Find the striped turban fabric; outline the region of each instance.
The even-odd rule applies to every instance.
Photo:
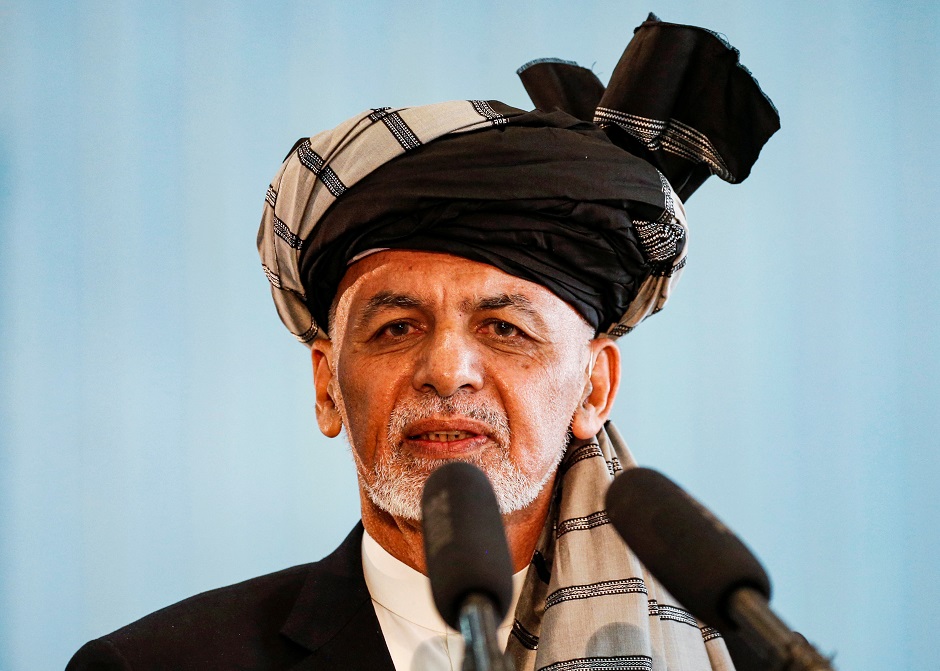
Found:
[[[665,304],[685,262],[687,229],[682,205],[665,176],[650,164],[614,145],[600,128],[562,112],[525,112],[495,101],[456,101],[411,108],[368,110],[330,131],[300,141],[288,156],[269,188],[258,241],[263,264],[281,320],[299,340],[308,344],[318,335],[325,335],[330,304],[348,264],[369,250],[397,248],[447,253],[494,265],[506,272],[542,284],[576,308],[597,332],[619,337]]]
[[[535,60],[518,70],[525,88],[539,109],[528,112],[494,101],[455,101],[410,108],[372,108],[335,128],[296,142],[268,189],[257,245],[280,319],[302,343],[327,336],[329,308],[346,267],[368,251],[397,248],[450,253],[493,265],[506,272],[542,284],[575,308],[600,336],[619,337],[665,306],[686,263],[688,228],[682,203],[712,174],[733,184],[745,180],[764,143],[780,127],[776,109],[738,59],[738,52],[712,31],[662,22],[651,15],[635,32],[606,89],[591,71],[558,59]]]

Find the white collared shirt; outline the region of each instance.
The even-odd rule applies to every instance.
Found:
[[[433,601],[429,579],[394,557],[383,548],[366,532],[363,536],[362,549],[362,560],[365,579],[381,629],[393,661],[396,671],[455,671],[462,668],[464,643],[461,634],[448,626],[439,615]],[[513,616],[526,573],[524,569],[513,576],[513,602],[506,618],[497,630],[500,645],[505,648],[512,628]]]

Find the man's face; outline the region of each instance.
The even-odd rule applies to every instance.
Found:
[[[553,475],[567,442],[569,425],[589,386],[592,330],[571,306],[540,285],[507,274],[492,266],[444,254],[407,251],[387,251],[374,254],[352,265],[340,285],[330,346],[325,360],[328,388],[351,445],[361,486],[375,505],[395,516],[419,520],[421,491],[425,480],[436,467],[453,458],[477,464],[489,475],[504,513],[523,508],[533,501]]]

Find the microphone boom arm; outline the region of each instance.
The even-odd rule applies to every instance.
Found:
[[[465,642],[465,649],[462,671],[512,671],[505,656],[501,650],[496,635],[498,623],[495,608],[491,600],[479,594],[471,594],[464,601],[461,607],[459,618],[460,629]]]
[[[739,627],[739,632],[742,638],[765,659],[776,660],[773,671],[834,671],[829,660],[825,657],[801,635],[791,629],[771,610],[765,597],[758,590],[746,587],[735,590],[729,599],[728,608]]]

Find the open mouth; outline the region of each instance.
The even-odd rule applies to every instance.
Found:
[[[425,417],[406,423],[399,429],[401,433],[390,434],[391,442],[400,441],[403,448],[414,454],[434,459],[445,458],[465,457],[484,450],[498,442],[493,437],[490,427],[486,422],[463,416]]]
[[[409,439],[434,442],[450,442],[462,440],[475,437],[477,434],[464,431],[439,431],[435,432],[430,432],[409,436]]]

